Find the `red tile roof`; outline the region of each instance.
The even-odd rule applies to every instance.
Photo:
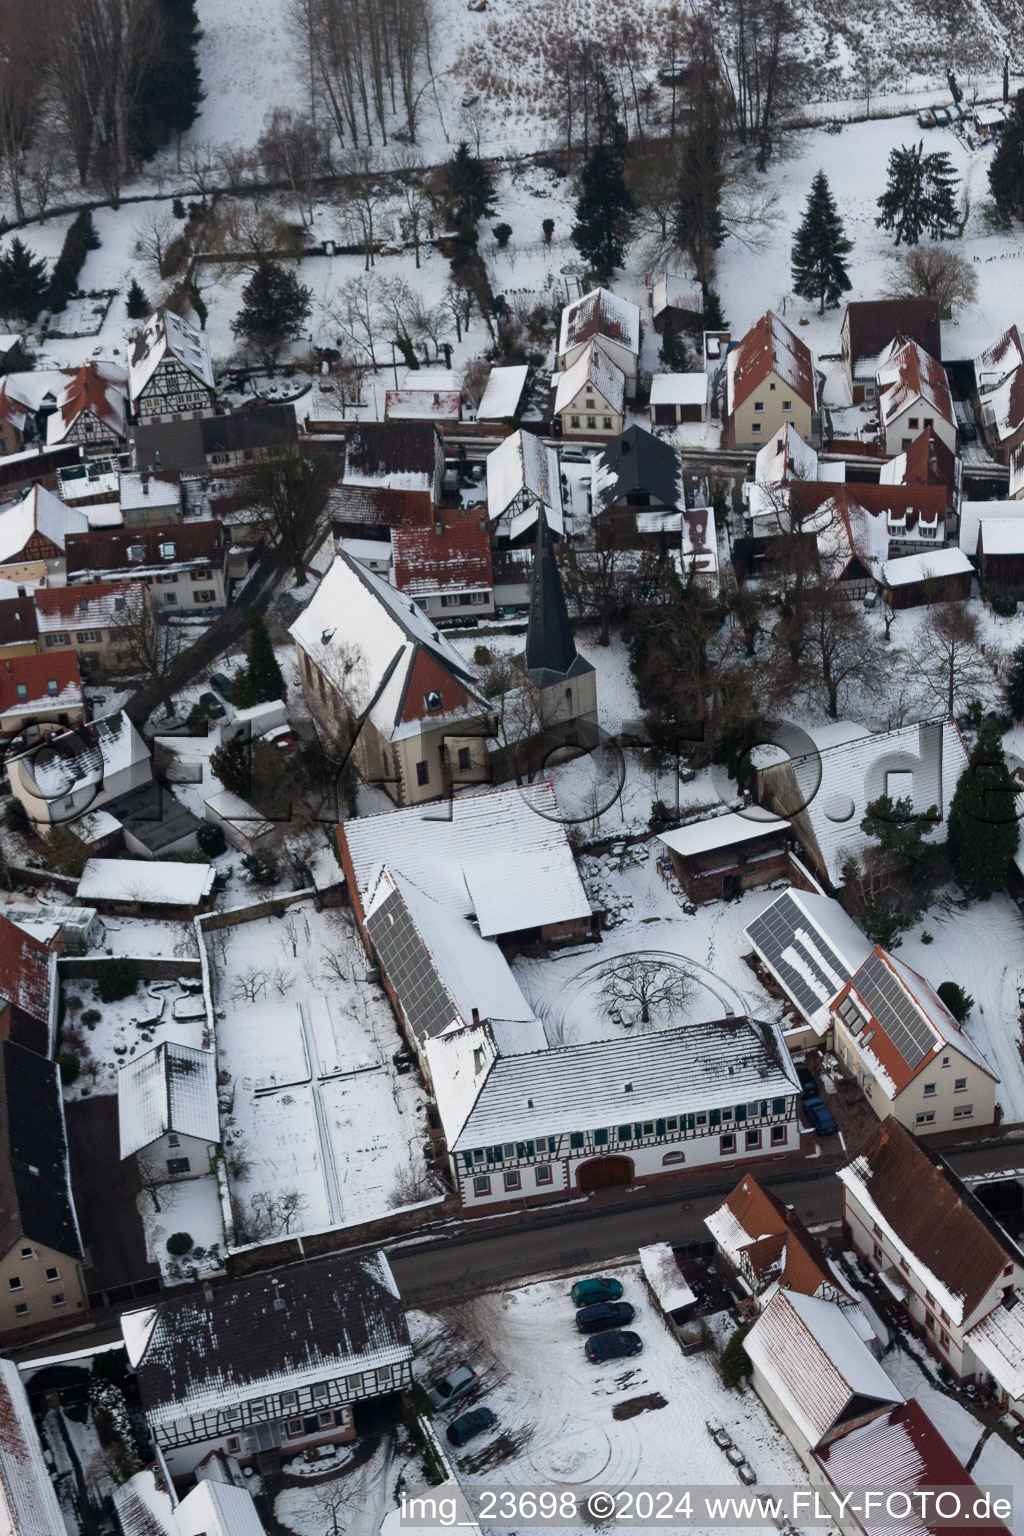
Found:
[[[773,372],[784,382],[813,410],[815,403],[814,373],[811,352],[804,342],[769,310],[755,323],[729,355],[730,387],[730,407],[733,411]]]
[[[935,436],[931,429],[926,429],[917,436],[906,451],[906,467],[902,483],[906,487],[943,486],[949,488],[953,486],[955,478],[955,457],[943,441]]]
[[[834,1487],[844,1494],[853,1489],[867,1489],[907,1495],[912,1500],[914,1490],[956,1488],[969,1506],[972,1501],[969,1490],[981,1494],[965,1468],[915,1398],[891,1408],[888,1413],[832,1441],[813,1455]],[[858,1515],[858,1525],[870,1536],[924,1536],[969,1536],[977,1527],[966,1523],[947,1523],[920,1517],[918,1501],[912,1502],[910,1519],[887,1516],[884,1506]],[[994,1535],[1007,1529],[994,1520],[984,1528]],[[905,1500],[897,1498],[892,1506],[903,1514]]]
[[[59,406],[64,422],[69,425],[84,412],[90,412],[119,435],[124,437],[126,429],[125,401],[127,392],[113,381],[102,376],[95,362],[91,361],[77,370],[61,394]]]
[[[68,536],[65,551],[68,578],[78,573],[122,570],[131,564],[158,565],[164,562],[159,545],[170,544],[175,548],[174,563],[204,560],[215,566],[221,565],[225,550],[225,537],[223,527],[213,519],[191,523],[129,529],[96,529]],[[128,548],[139,545],[145,552],[140,562],[129,562]]]
[[[57,650],[47,654],[5,658],[0,659],[0,715],[15,713],[21,708],[27,710],[28,705],[52,704],[53,708],[67,709],[82,705],[81,684],[77,653],[73,650]],[[18,685],[23,685],[26,691],[25,698],[19,698]],[[55,682],[57,690],[55,694],[50,689],[50,682]]]
[[[48,1021],[51,989],[50,974],[50,949],[46,945],[0,914],[0,992],[16,1007],[32,1018],[44,1023]]]
[[[132,594],[140,600],[147,589],[142,581],[77,583],[69,587],[39,588],[34,593],[36,612],[52,623],[42,625],[46,630],[56,627],[52,621],[64,621],[70,625],[78,621],[85,626],[95,628],[98,621],[109,622],[113,609],[113,602],[116,597]]]
[[[882,419],[887,423],[919,399],[927,403],[949,423],[955,425],[955,416],[948,379],[942,364],[912,339],[898,338],[891,355],[879,369],[879,402]],[[896,376],[892,383],[884,382],[893,372]]]
[[[1009,1262],[1023,1263],[1021,1252],[936,1150],[919,1140],[891,1115],[875,1128],[840,1175],[844,1186],[844,1204],[858,1197],[858,1184],[907,1251],[919,1261],[920,1267],[936,1278],[953,1297],[962,1298],[964,1322],[998,1282]]]
[[[780,1286],[812,1296],[823,1283],[841,1289],[840,1283],[833,1274],[821,1247],[799,1218],[749,1173],[727,1197],[725,1204],[741,1227],[750,1234],[751,1242],[739,1251],[745,1253],[755,1276],[760,1280],[769,1278],[781,1262]]]
[[[380,486],[341,485],[332,488],[329,498],[329,507],[332,519],[336,524],[350,524],[362,527],[398,528],[430,525],[433,521],[432,497],[429,490],[403,490]]]
[[[30,642],[37,637],[36,611],[31,597],[16,598],[0,600],[0,645]]]
[[[485,509],[480,507],[445,513],[438,533],[436,524],[394,530],[392,536],[396,587],[412,596],[446,592],[450,593],[489,590],[493,585],[489,534]]]

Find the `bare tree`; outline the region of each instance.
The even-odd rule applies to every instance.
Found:
[[[387,1198],[389,1208],[396,1209],[423,1202],[436,1193],[436,1188],[426,1168],[413,1163],[407,1163],[396,1168],[392,1189]]]
[[[970,703],[992,680],[992,669],[985,658],[980,639],[980,625],[976,613],[962,602],[949,601],[933,606],[918,631],[917,658],[919,673],[929,700],[952,716]]]
[[[946,245],[920,245],[908,249],[895,258],[886,289],[887,295],[894,298],[930,298],[937,301],[943,318],[951,318],[955,310],[969,307],[974,303],[977,293],[977,278],[972,265],[966,258]]]
[[[391,191],[389,180],[378,171],[373,155],[366,148],[357,148],[350,151],[345,187],[344,206],[349,216],[348,221],[354,227],[364,254],[365,270],[369,270],[375,263],[375,248],[381,233],[382,210],[390,199]]]
[[[255,1192],[248,1200],[232,1197],[232,1218],[236,1243],[261,1243],[289,1233],[305,1212],[308,1204],[306,1196],[297,1190],[271,1191],[262,1190]]]
[[[266,994],[268,986],[272,978],[270,971],[257,965],[251,965],[233,978],[231,996],[234,1003],[238,1004],[244,1002],[255,1003],[258,999]]]
[[[246,200],[234,201],[225,211],[219,213],[219,237],[225,252],[237,255],[239,270],[253,271],[262,263],[270,259],[283,260],[297,259],[301,255],[302,243],[295,231],[277,214]]]
[[[809,607],[809,621],[806,633],[806,660],[811,676],[819,681],[825,692],[827,712],[832,719],[838,719],[840,701],[854,683],[869,685],[881,677],[882,655],[861,613],[840,591],[838,585],[817,584],[812,590]]]
[[[148,1150],[144,1149],[136,1155],[136,1176],[140,1191],[148,1196],[152,1203],[154,1211],[160,1212],[173,1206],[176,1196],[172,1180],[168,1173],[166,1161],[161,1159]]]
[[[303,225],[311,224],[316,183],[329,169],[328,147],[324,135],[315,119],[287,108],[275,107],[266,115],[264,128],[256,147],[256,153],[268,179],[285,183],[291,193],[299,210]]]
[[[192,142],[180,159],[180,169],[199,198],[204,202],[215,188],[218,175],[222,168],[221,154],[217,147],[205,141]]]
[[[400,207],[400,226],[403,240],[412,241],[415,255],[415,265],[418,270],[421,264],[421,243],[427,224],[432,201],[426,182],[426,176],[418,158],[411,149],[404,147],[392,151],[391,162],[392,178],[397,190]]]
[[[13,203],[16,220],[22,221],[27,217],[23,191],[26,153],[38,129],[45,70],[45,26],[40,25],[40,17],[26,7],[6,5],[3,14],[3,48],[0,54],[0,174]]]
[[[300,454],[270,450],[263,452],[253,461],[244,483],[245,491],[265,536],[278,546],[291,565],[297,586],[305,584],[307,552],[326,503],[331,477],[330,458],[307,446]]]
[[[619,1015],[626,1026],[651,1024],[653,1014],[666,1021],[683,1014],[695,988],[695,979],[692,973],[676,962],[634,954],[610,963],[605,971],[600,991],[601,998],[609,1013]]]
[[[142,675],[150,682],[164,689],[164,709],[168,717],[172,711],[172,699],[167,687],[176,662],[186,645],[186,636],[183,630],[160,619],[154,612],[147,592],[143,597],[126,595],[120,608],[115,604],[111,627],[115,634],[115,648],[125,671]]]
[[[181,233],[181,225],[170,213],[158,205],[153,205],[138,226],[134,249],[135,254],[144,261],[154,277],[163,279],[171,275],[167,267],[168,249]]]
[[[365,272],[345,282],[337,296],[327,306],[328,314],[351,348],[365,356],[373,369],[377,368],[376,344],[379,334],[379,282],[375,275]]]

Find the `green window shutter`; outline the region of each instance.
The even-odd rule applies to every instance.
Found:
[[[632,1139],[632,1125],[620,1125],[618,1128],[618,1139],[621,1141],[628,1141]]]
[[[721,1124],[722,1116],[721,1111],[717,1110],[711,1110],[709,1114],[709,1124],[712,1126],[717,1126]]]
[[[786,1102],[785,1098],[777,1098],[772,1099],[772,1113],[778,1115],[785,1113],[786,1106]]]
[[[573,1132],[570,1136],[570,1148],[577,1149],[583,1148],[584,1144],[584,1133],[580,1132]]]
[[[658,1119],[655,1123],[655,1127],[656,1135],[663,1136],[666,1134],[666,1124],[665,1119]]]
[[[696,1124],[695,1115],[691,1113],[684,1116],[684,1129],[688,1131],[695,1130]]]
[[[595,1145],[604,1146],[608,1145],[609,1134],[607,1129],[600,1129],[594,1132],[594,1139]]]

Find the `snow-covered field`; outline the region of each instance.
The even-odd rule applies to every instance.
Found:
[[[287,1227],[292,1232],[345,1226],[386,1214],[402,1176],[422,1167],[426,1134],[425,1097],[414,1074],[398,1074],[391,1059],[402,1044],[389,1005],[379,985],[363,980],[369,964],[347,913],[337,909],[317,912],[312,903],[299,903],[282,915],[212,932],[207,941],[215,976],[216,1030],[224,1112],[222,1119],[227,1169],[234,1199],[251,1212],[254,1200],[300,1195]]]

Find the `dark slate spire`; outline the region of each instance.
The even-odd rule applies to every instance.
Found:
[[[535,547],[531,598],[525,656],[525,671],[530,678],[543,687],[578,671],[578,659],[563,588],[556,560],[549,527],[543,507],[538,507],[537,537]]]

